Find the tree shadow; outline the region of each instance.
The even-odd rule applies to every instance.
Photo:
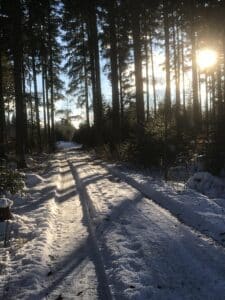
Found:
[[[95,269],[98,285],[97,287],[98,299],[103,300],[108,300],[112,299],[106,274],[104,265],[96,236],[101,235],[102,231],[106,230],[111,224],[110,220],[116,219],[126,211],[128,205],[134,205],[142,199],[141,193],[133,199],[125,198],[121,200],[120,204],[112,208],[110,212],[107,216],[109,220],[99,220],[97,223],[93,224],[92,219],[97,213],[95,208],[87,192],[87,186],[104,178],[112,177],[109,175],[92,175],[81,179],[72,163],[69,163],[69,169],[68,173],[72,172],[73,178],[76,184],[61,190],[57,190],[58,196],[55,200],[60,203],[78,195],[82,206],[83,216],[82,222],[88,231],[88,237],[84,239],[80,245],[66,257],[60,261],[54,267],[53,279],[49,286],[37,294],[33,295],[32,299],[41,299],[49,295],[50,296],[60,286],[68,275],[76,276],[83,267],[85,260],[89,259],[93,264]],[[56,187],[52,186],[47,194],[35,202],[35,207],[38,208],[40,204],[47,200],[55,194],[51,189],[56,189]],[[48,278],[47,273],[45,278]]]

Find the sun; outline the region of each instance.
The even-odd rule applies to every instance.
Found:
[[[215,50],[207,48],[205,48],[200,50],[199,50],[197,54],[197,63],[199,67],[201,70],[205,70],[210,68],[214,66],[217,62],[217,52]]]

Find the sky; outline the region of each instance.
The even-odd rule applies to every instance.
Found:
[[[81,122],[85,121],[85,108],[78,108],[76,104],[76,98],[72,95],[67,95],[66,90],[69,82],[69,78],[66,74],[62,73],[61,78],[64,82],[64,89],[62,92],[65,98],[64,100],[60,100],[56,102],[56,111],[58,110],[65,109],[69,105],[68,109],[71,109],[73,116],[81,116],[83,119],[72,120],[73,124],[77,129]],[[154,52],[154,61],[155,73],[157,84],[156,83],[157,100],[162,101],[164,96],[165,86],[165,71],[163,66],[164,64],[164,54],[161,49]],[[213,49],[207,48],[199,51],[197,61],[203,77],[205,69],[213,67],[216,63],[217,60],[216,53]],[[101,83],[103,99],[110,103],[111,99],[111,84],[106,75],[102,70],[106,60],[101,59]],[[185,76],[186,90],[190,88],[191,75],[191,71],[187,71]],[[201,83],[201,94],[203,102],[202,101],[203,109],[205,104],[204,99],[206,98],[205,85]],[[174,79],[171,83],[172,98],[175,99],[175,84]],[[152,84],[150,76],[149,88],[150,94],[150,99],[153,99]],[[38,81],[38,89],[41,94],[42,86],[40,75]],[[145,66],[143,66],[143,76],[145,76]],[[56,116],[56,120],[60,121],[60,115]],[[144,82],[144,91],[146,91],[146,85]],[[133,68],[133,64],[130,67],[131,71]],[[150,103],[151,108],[154,104]],[[181,83],[181,90],[183,88]],[[92,113],[90,117],[92,120]],[[173,79],[173,73],[171,77]],[[41,111],[41,117],[43,114]]]

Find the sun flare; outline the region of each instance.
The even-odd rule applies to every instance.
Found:
[[[206,48],[199,50],[197,54],[197,63],[201,70],[209,69],[210,68],[214,66],[217,62],[217,52],[215,50],[207,48]]]

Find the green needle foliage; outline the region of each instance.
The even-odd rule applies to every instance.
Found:
[[[24,187],[24,180],[23,176],[20,172],[9,169],[3,166],[1,166],[0,169],[0,195],[4,193],[9,192],[12,194],[14,194],[22,192]]]

